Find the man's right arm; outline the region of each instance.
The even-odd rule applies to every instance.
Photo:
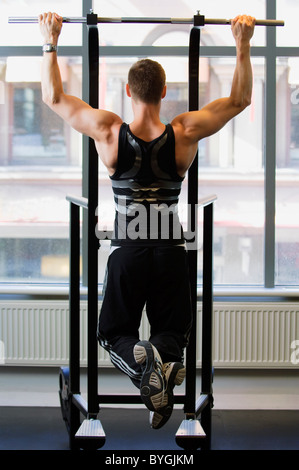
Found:
[[[247,16],[238,16],[232,23],[232,31],[236,41],[237,61],[232,84],[230,96],[215,100],[198,111],[184,113],[176,117],[172,123],[177,132],[181,136],[185,146],[196,146],[198,141],[217,132],[230,120],[239,114],[251,103],[252,83],[252,71],[250,57],[250,40],[254,31],[255,19]],[[187,160],[192,160],[193,154],[183,152],[179,157],[178,167],[184,168],[189,167],[192,161],[187,161],[184,155],[188,154]]]

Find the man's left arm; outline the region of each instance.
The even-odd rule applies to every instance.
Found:
[[[221,98],[214,101],[205,106],[201,110],[185,113],[177,117],[187,134],[191,142],[194,143],[217,132],[230,120],[240,113],[251,103],[252,85],[252,69],[250,55],[250,40],[253,35],[255,23],[255,19],[248,16],[238,16],[232,22],[232,32],[236,42],[236,65],[233,78],[230,96],[225,98]],[[175,119],[172,124],[177,124]]]
[[[99,141],[108,139],[112,128],[116,124],[119,126],[122,121],[119,116],[111,112],[104,110],[95,109],[77,97],[64,93],[63,86],[57,57],[57,53],[55,50],[51,52],[44,52],[42,64],[42,77],[41,84],[43,101],[57,114],[72,127],[79,132]],[[39,16],[40,29],[45,43],[57,47],[62,27],[62,17],[54,13],[49,12]]]

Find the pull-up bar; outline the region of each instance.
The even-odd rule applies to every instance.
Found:
[[[101,24],[114,23],[134,23],[171,24],[191,24],[196,26],[213,25],[230,25],[233,19],[220,19],[206,18],[202,15],[196,15],[192,18],[170,18],[148,17],[98,17],[96,22]],[[8,22],[11,23],[38,23],[38,17],[9,17]],[[256,20],[254,25],[261,26],[284,26],[284,21],[278,20]],[[87,17],[63,17],[63,23],[87,23]]]

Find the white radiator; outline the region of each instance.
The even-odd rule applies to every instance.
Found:
[[[213,363],[215,367],[232,368],[294,368],[299,366],[299,304],[293,303],[221,303],[215,302],[213,320]],[[67,301],[7,301],[0,304],[0,364],[11,365],[48,365],[59,366],[68,364],[68,335],[69,313]],[[87,365],[87,303],[81,302],[81,338],[80,357],[82,366]],[[201,365],[201,305],[199,302],[198,318],[197,365]],[[112,367],[107,353],[99,346],[99,366]],[[148,338],[149,328],[146,320],[143,319],[140,334],[142,339]]]

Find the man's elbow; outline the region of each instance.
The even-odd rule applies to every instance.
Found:
[[[247,108],[247,107],[251,105],[251,96],[245,96],[241,98],[243,99],[235,99],[233,102],[234,107],[241,112]]]
[[[250,96],[246,96],[244,99],[244,105],[243,103],[244,109],[249,106],[251,105],[251,94]]]
[[[49,94],[43,93],[42,96],[42,101],[50,108],[54,108],[59,102],[59,96],[57,96],[54,94]]]
[[[57,103],[57,99],[55,95],[53,94],[43,93],[42,95],[42,99],[45,104],[50,107],[56,104]]]

